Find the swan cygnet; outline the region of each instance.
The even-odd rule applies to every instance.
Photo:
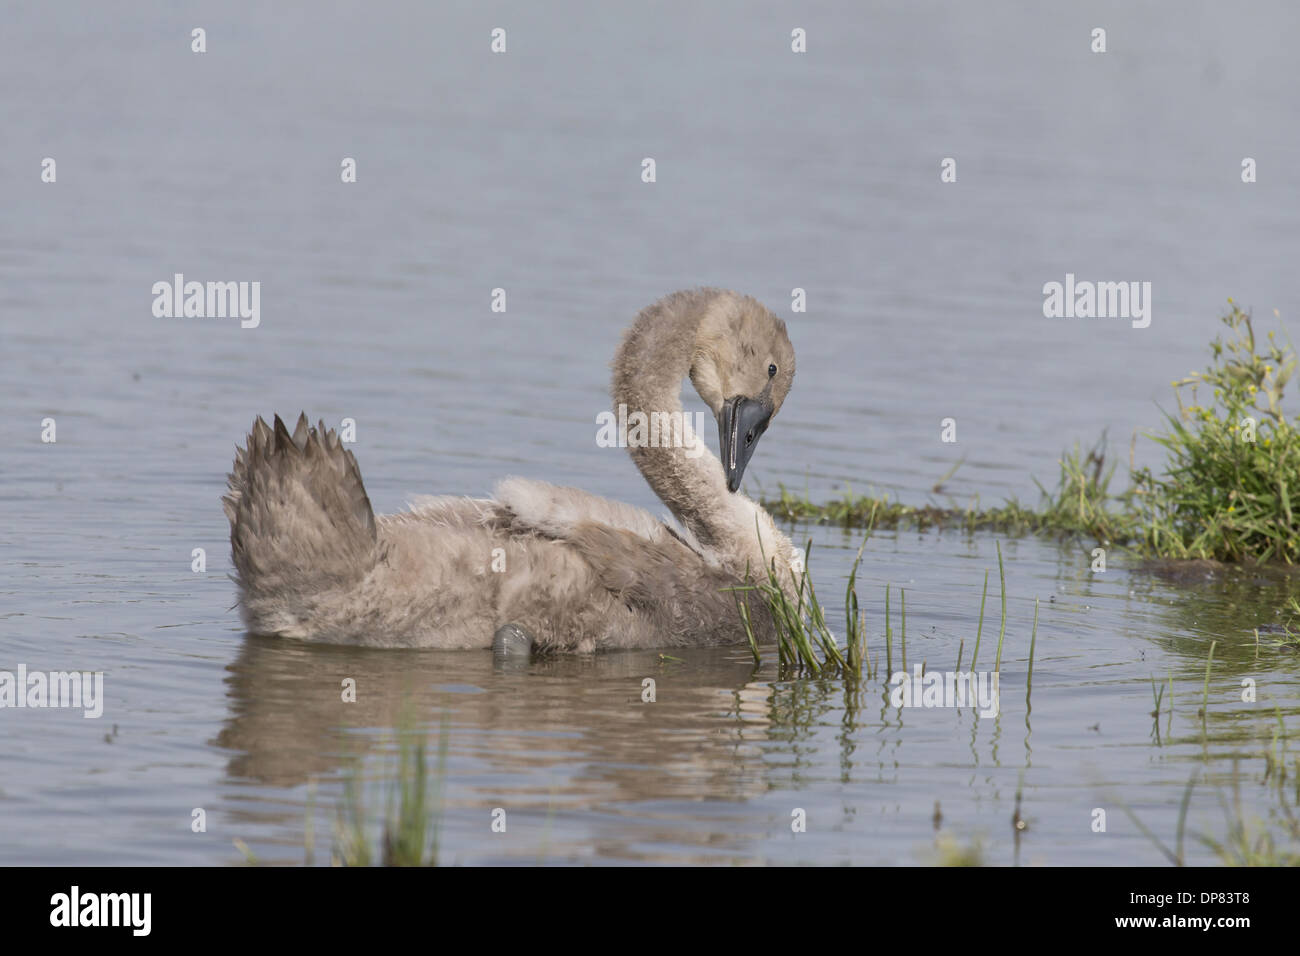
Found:
[[[404,514],[374,515],[355,458],[323,423],[312,429],[303,414],[292,434],[277,415],[272,428],[258,417],[243,449],[237,449],[225,504],[243,620],[252,633],[353,645],[493,649],[500,654],[744,643],[747,639],[735,601],[746,600],[759,639],[774,640],[770,612],[754,592],[731,590],[773,568],[792,597],[802,570],[791,542],[757,503],[737,491],[754,448],[791,388],[796,362],[784,323],[753,298],[728,291],[704,289],[674,293],[643,310],[624,335],[613,364],[613,406],[659,415],[664,427],[653,445],[630,447],[631,457],[656,494],[681,524],[677,529],[641,509],[570,488],[519,478],[503,479],[489,499],[448,496],[417,499]],[[713,456],[681,410],[681,383],[688,377],[719,423],[721,462]]]

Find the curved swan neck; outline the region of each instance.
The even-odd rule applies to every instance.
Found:
[[[789,543],[777,532],[768,515],[746,496],[728,492],[721,464],[683,414],[680,397],[682,380],[700,370],[693,368],[704,347],[702,329],[711,328],[733,294],[712,289],[676,293],[642,311],[624,337],[615,358],[612,391],[616,414],[624,405],[631,426],[634,413],[661,416],[657,442],[643,446],[634,440],[630,426],[628,446],[634,462],[661,501],[705,546],[725,551],[756,569],[761,565],[758,523],[764,526],[768,559]],[[670,423],[670,438],[665,436],[664,422]]]

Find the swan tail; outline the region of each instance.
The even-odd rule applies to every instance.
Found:
[[[355,587],[378,561],[376,521],[354,456],[323,423],[311,428],[304,413],[291,434],[277,414],[271,427],[258,417],[243,449],[238,447],[223,505],[231,527],[232,556],[246,624],[256,632],[311,637],[313,608],[328,603],[328,596]]]

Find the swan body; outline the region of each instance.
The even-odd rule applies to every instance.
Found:
[[[624,337],[614,361],[613,399],[631,409],[657,413],[682,434],[662,435],[655,445],[629,442],[633,461],[680,524],[676,528],[646,511],[571,488],[515,477],[500,481],[490,498],[443,496],[417,499],[406,513],[374,516],[355,458],[323,423],[312,429],[303,415],[291,433],[277,415],[273,427],[258,418],[244,448],[237,449],[225,503],[244,624],[255,633],[327,642],[381,646],[456,648],[522,647],[540,650],[589,651],[618,648],[740,643],[746,640],[735,601],[746,601],[761,637],[772,636],[767,607],[751,593],[731,590],[774,569],[786,591],[797,587],[793,545],[758,504],[736,490],[755,445],[789,391],[795,359],[783,323],[756,301],[733,292],[706,289],[675,293],[642,311]],[[681,413],[680,384],[688,376],[719,422],[723,461],[712,456]]]

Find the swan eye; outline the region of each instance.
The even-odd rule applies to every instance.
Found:
[[[777,372],[777,366],[774,364],[770,364],[768,368],[768,372],[769,378],[774,377]]]
[[[750,429],[747,433],[745,439],[747,445],[752,444],[755,438],[754,430]]]

